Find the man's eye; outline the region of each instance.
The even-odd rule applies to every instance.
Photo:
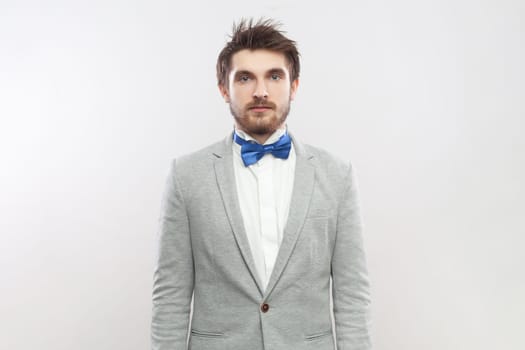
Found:
[[[272,80],[279,80],[281,79],[280,75],[276,74],[272,74],[271,77]]]
[[[239,77],[239,81],[244,82],[250,81],[248,80],[251,79],[247,76],[246,75]]]

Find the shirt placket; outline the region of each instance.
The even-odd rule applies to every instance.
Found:
[[[273,171],[272,162],[265,157],[258,163],[258,187],[260,215],[260,227],[262,247],[265,263],[265,277],[264,275],[265,284],[267,284],[274,266],[279,246],[278,232],[277,227],[277,218],[275,204],[275,200],[273,178]]]

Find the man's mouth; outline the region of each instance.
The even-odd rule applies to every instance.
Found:
[[[264,106],[260,105],[262,106],[255,106],[248,108],[252,111],[257,112],[262,112],[273,109],[269,106]]]

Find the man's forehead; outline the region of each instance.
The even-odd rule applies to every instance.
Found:
[[[287,60],[284,54],[280,52],[263,49],[252,50],[244,49],[237,52],[232,56],[231,65],[231,71],[247,70],[248,71],[263,71],[275,69],[282,69],[288,72],[288,67]]]

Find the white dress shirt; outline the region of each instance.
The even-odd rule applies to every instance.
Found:
[[[243,163],[240,152],[241,146],[234,141],[233,146],[234,171],[239,202],[245,229],[254,261],[264,288],[268,284],[282,240],[284,228],[287,220],[294,180],[296,157],[293,142],[288,159],[279,159],[270,154],[264,155],[258,162],[247,167]],[[282,128],[275,131],[264,144],[270,144],[275,142],[286,132],[286,128]],[[235,129],[236,134],[245,140],[256,142],[252,137],[240,130]]]

